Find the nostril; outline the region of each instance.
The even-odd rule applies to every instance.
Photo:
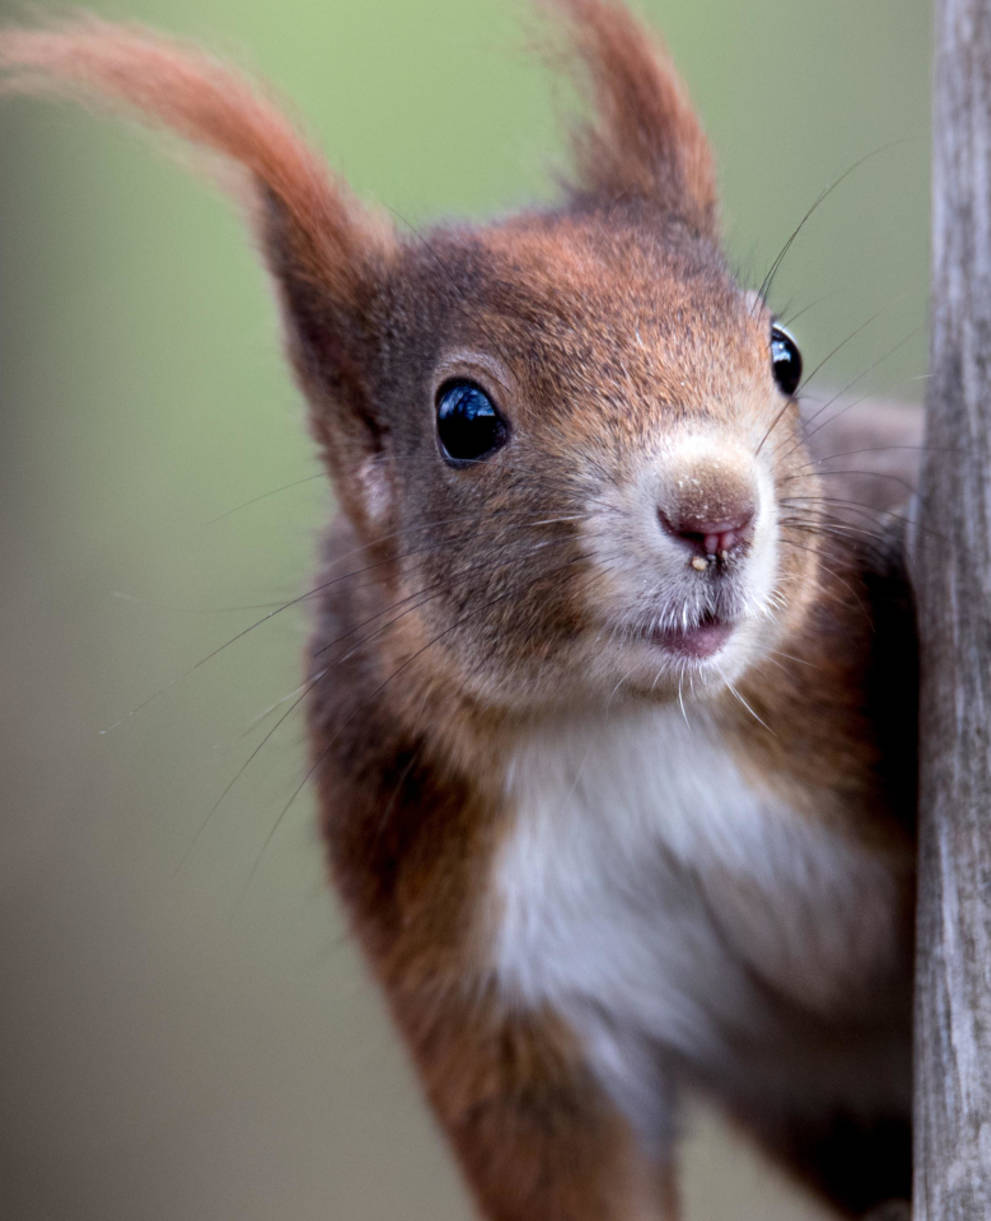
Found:
[[[755,507],[751,504],[747,504],[720,518],[709,518],[691,513],[670,514],[663,508],[658,509],[659,520],[665,531],[690,547],[699,555],[718,556],[743,550],[752,542]]]

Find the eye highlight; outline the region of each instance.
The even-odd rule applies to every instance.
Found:
[[[792,397],[800,384],[802,372],[802,358],[794,339],[784,328],[777,324],[772,324],[770,344],[772,372],[779,389],[788,397]]]
[[[486,392],[474,382],[463,380],[453,380],[442,385],[437,394],[437,432],[445,460],[452,466],[460,466],[486,459],[505,444],[509,438],[509,425]]]

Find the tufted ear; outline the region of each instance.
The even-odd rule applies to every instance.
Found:
[[[616,0],[541,0],[561,15],[583,84],[592,88],[593,116],[574,133],[576,176],[571,188],[578,199],[600,204],[623,197],[653,201],[664,211],[681,217],[700,232],[715,234],[716,225],[716,182],[711,150],[682,83],[659,41]]]
[[[354,471],[374,458],[378,435],[366,383],[374,337],[370,316],[395,249],[391,228],[362,208],[311,149],[279,107],[245,79],[199,49],[132,27],[85,17],[42,29],[0,29],[0,92],[54,93],[110,102],[153,125],[168,128],[219,157],[226,172],[219,179],[246,208],[282,302],[291,357],[310,402],[312,425],[346,503],[354,499]],[[361,505],[349,505],[360,518]]]

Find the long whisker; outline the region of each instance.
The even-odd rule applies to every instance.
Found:
[[[795,516],[790,516],[781,520],[781,526],[790,526],[821,537],[840,540],[851,544],[856,543],[864,554],[871,555],[877,560],[882,561],[886,559],[888,550],[874,533],[846,523],[825,521],[821,518],[815,519],[802,519]]]
[[[191,856],[210,822],[228,795],[248,768],[283,724],[299,706],[325,673],[325,668],[305,682],[300,693],[266,733],[239,767],[233,776],[213,803],[197,829],[174,871],[174,877],[182,870]]]
[[[267,613],[241,629],[231,637],[201,657],[192,665],[167,683],[158,688],[110,725],[98,730],[101,735],[111,733],[239,641],[277,616],[344,581],[388,565],[399,559],[432,551],[437,545],[432,533],[438,526],[474,518],[475,512],[469,511],[448,518],[424,523],[415,533],[422,531],[428,534],[430,540],[421,550],[411,549],[328,579],[282,603],[277,604]],[[340,560],[369,549],[363,545],[344,554]],[[549,519],[549,524],[565,519]],[[386,537],[392,537],[402,532],[396,531]]]
[[[352,713],[326,744],[308,768],[279,813],[256,856],[234,910],[240,905],[260,867],[261,861],[293,804],[306,785],[323,763],[357,713]],[[417,649],[393,670],[391,674],[368,694],[368,703],[374,702],[392,682],[423,654],[451,632],[477,616],[479,610],[474,607],[470,613],[458,619]],[[482,609],[487,609],[508,597],[518,597],[520,591],[514,587],[487,601]],[[557,574],[585,556],[573,558],[541,574],[541,580]]]
[[[685,675],[684,668],[679,671],[678,680],[677,697],[682,717],[686,726],[690,728],[684,700],[683,688]]]
[[[246,758],[208,811],[177,867],[177,872],[182,869],[217,810],[245,772],[282,725],[301,704],[316,684],[328,673],[329,667],[325,665],[305,681],[290,705],[280,716]],[[415,599],[414,605],[410,606],[358,641],[344,658],[335,658],[336,663],[344,660],[365,643],[390,627],[403,617],[413,612],[449,585],[451,574],[447,574],[442,580],[394,602],[387,608],[322,646],[313,656],[317,658],[336,645],[350,638],[369,623],[395,611],[397,607]],[[460,575],[468,575],[472,572],[489,566],[492,558],[488,556],[463,571]],[[548,571],[554,573],[586,557],[578,555]],[[446,630],[442,635],[478,613],[474,610]],[[543,544],[537,544],[532,550],[537,550],[543,545],[563,540],[545,540]],[[513,595],[519,592],[514,589],[508,592]],[[426,592],[432,589],[439,591],[432,594]]]
[[[254,716],[239,736],[241,740],[248,736],[274,713],[284,706],[288,702],[296,698],[303,690],[310,676],[306,677],[302,683],[286,694],[280,697]]]
[[[890,521],[895,520],[907,521],[906,519],[893,511],[868,507],[843,498],[815,496],[799,496],[795,497],[782,497],[780,503],[786,508],[807,513],[815,511],[815,506],[827,506],[820,510],[823,521],[836,522],[863,530],[879,541],[886,541],[879,518],[883,516]],[[847,518],[846,512],[863,521],[869,522],[876,528],[870,531]],[[828,506],[835,506],[835,510]]]
[[[287,483],[246,500],[219,514],[203,523],[203,527],[208,527],[228,518],[237,512],[286,491],[320,479],[326,480],[328,475],[323,471],[319,471],[314,474]]]
[[[110,596],[115,600],[150,608],[176,613],[207,616],[265,610],[281,605],[280,601],[275,601],[214,607],[192,606],[163,602],[120,590],[112,590]]]
[[[759,456],[765,444],[780,421],[784,417],[795,402],[795,398],[789,398],[782,406],[776,414],[761,440],[754,453],[755,460]]]
[[[313,656],[320,657],[335,645],[350,637],[355,632],[410,601],[415,599],[402,613],[358,640],[347,654],[337,660],[345,660],[369,641],[385,631],[401,618],[413,612],[426,602],[439,595],[449,588],[453,579],[468,576],[491,567],[494,558],[489,554],[458,570],[450,571],[431,584],[395,601],[383,610],[363,621],[347,632],[319,648]],[[561,545],[571,539],[550,539],[534,545],[526,553],[526,558],[548,546]]]
[[[814,669],[819,668],[807,659],[796,656],[796,655],[779,650],[772,649],[768,651],[776,656],[784,658],[797,664],[804,665]]]
[[[715,667],[725,685],[745,710],[762,726],[766,729],[774,736],[777,736],[774,731],[759,715],[742,695],[736,687],[720,667],[716,663]]]
[[[818,497],[800,497],[782,498],[781,503],[787,505],[805,503],[816,503],[833,504],[847,512],[855,513],[866,520],[872,520],[877,524],[878,516],[882,516],[891,521],[897,521],[911,528],[923,530],[942,542],[948,542],[948,536],[924,522],[917,521],[891,509],[881,509],[863,505],[858,502],[842,498],[817,496]],[[824,520],[850,525],[844,518],[825,512]],[[879,540],[883,540],[887,545],[888,539],[881,533],[874,535]]]
[[[787,327],[793,326],[796,321],[810,311],[826,301],[834,298],[840,293],[841,289],[835,289],[822,295],[803,307],[794,314],[782,318],[782,323]]]
[[[821,191],[789,236],[768,270],[758,291],[757,300],[762,303],[766,303],[768,293],[775,277],[784,259],[807,222],[825,200],[849,177],[859,168],[872,159],[906,141],[899,139],[885,144],[863,155]]]
[[[831,476],[840,477],[846,477],[861,476],[874,479],[884,479],[898,483],[912,496],[918,491],[912,484],[902,477],[889,472],[870,471],[850,469],[842,470],[822,470],[816,472],[816,478],[822,478]],[[807,475],[800,473],[806,468],[799,468],[797,472],[779,479],[781,484],[797,480],[808,479]],[[813,464],[806,464],[807,468]]]
[[[836,355],[848,344],[879,318],[884,311],[880,309],[868,318],[851,332],[826,355],[803,379],[798,389],[797,393],[801,394],[803,390],[832,358]]]
[[[867,454],[895,452],[902,451],[922,454],[930,452],[937,453],[946,453],[959,456],[965,452],[962,448],[949,446],[933,447],[927,443],[917,445],[897,444],[865,447],[851,451],[843,451],[821,457],[816,458],[802,465],[798,470],[803,470],[842,458]],[[878,472],[869,469],[853,472],[854,474],[873,475]]]
[[[869,622],[873,623],[872,617],[867,610],[862,600],[850,582],[823,561],[821,549],[814,547],[804,546],[793,539],[785,537],[783,532],[779,541],[783,544],[810,553],[817,557],[820,568],[845,587],[862,611]],[[782,531],[787,530],[798,530],[814,534],[816,530],[791,523],[782,527]]]
[[[878,311],[860,325],[826,355],[804,379],[792,399],[785,403],[776,415],[761,440],[755,452],[755,458],[759,456],[766,442],[774,429],[787,412],[793,401],[812,380],[821,369],[845,346],[879,317],[883,311]]]
[[[782,454],[775,454],[780,459],[786,459],[803,441],[806,445],[821,429],[831,423],[858,404],[861,400],[856,400],[848,404],[815,428],[810,427],[818,417],[831,406],[841,399],[856,385],[918,335],[922,328],[915,327],[853,379],[841,390],[830,398],[804,421],[803,436],[800,441],[793,442],[791,447]]]

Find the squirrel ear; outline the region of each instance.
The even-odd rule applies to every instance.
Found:
[[[344,480],[348,466],[374,449],[377,437],[369,418],[361,381],[368,371],[370,330],[368,313],[395,247],[391,227],[359,206],[274,102],[240,76],[199,49],[137,28],[86,18],[39,29],[0,28],[0,92],[54,93],[110,102],[152,125],[168,128],[219,156],[227,170],[219,179],[246,207],[282,300],[291,357],[311,405],[313,428],[335,476]]]
[[[577,171],[572,190],[577,198],[603,203],[620,197],[652,200],[665,211],[683,218],[701,232],[715,234],[717,219],[715,170],[711,150],[682,83],[660,41],[615,0],[541,0],[562,14],[582,82],[591,86],[594,102],[594,117],[579,126],[573,136]]]

